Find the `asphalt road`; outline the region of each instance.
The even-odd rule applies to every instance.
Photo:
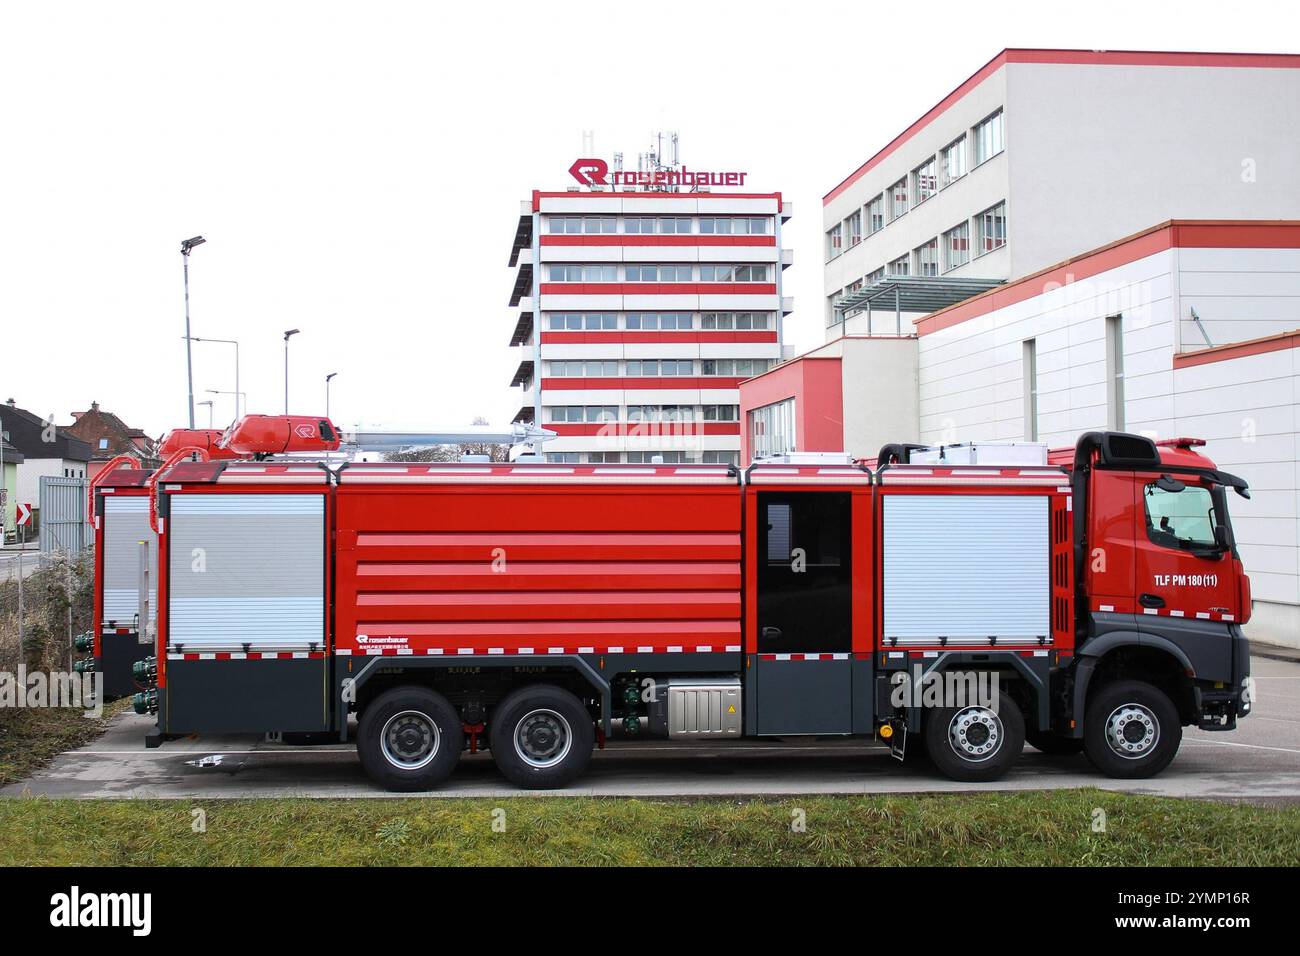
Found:
[[[938,776],[925,762],[901,764],[880,747],[855,741],[734,741],[730,743],[682,745],[661,741],[614,743],[596,753],[585,777],[561,794],[640,797],[903,793],[1076,788],[1085,786],[1178,797],[1269,802],[1300,802],[1300,662],[1256,658],[1251,666],[1257,682],[1256,711],[1232,733],[1212,733],[1186,728],[1180,754],[1162,776],[1142,781],[1111,780],[1095,772],[1083,757],[1050,757],[1028,747],[1013,772],[996,784],[959,784]],[[152,720],[132,714],[118,716],[106,734],[85,748],[64,753],[33,778],[0,789],[0,796],[44,795],[48,797],[210,799],[283,796],[322,797],[387,797],[362,772],[353,746],[290,747],[251,737],[196,738],[170,742],[155,750],[145,750],[141,741]],[[429,797],[499,797],[519,794],[501,777],[487,754],[466,756],[451,779]]]

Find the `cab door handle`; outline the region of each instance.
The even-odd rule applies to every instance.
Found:
[[[1165,607],[1165,600],[1157,595],[1146,593],[1140,594],[1140,602],[1143,607],[1148,608],[1161,608]]]
[[[761,629],[761,637],[764,639],[769,639],[773,640],[778,639],[782,636],[781,628],[768,626]]]

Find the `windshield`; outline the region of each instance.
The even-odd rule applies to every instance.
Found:
[[[1151,542],[1167,547],[1185,549],[1208,549],[1218,547],[1215,531],[1218,521],[1215,506],[1210,490],[1202,486],[1188,484],[1177,492],[1163,491],[1155,482],[1145,485],[1144,497],[1147,532]]]

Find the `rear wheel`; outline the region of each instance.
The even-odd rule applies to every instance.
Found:
[[[1085,714],[1084,740],[1087,757],[1099,770],[1111,777],[1132,779],[1150,777],[1162,771],[1173,759],[1181,742],[1182,728],[1177,709],[1167,695],[1153,685],[1137,681],[1119,681],[1098,691],[1088,705]]]
[[[489,722],[490,749],[494,760],[504,776],[518,787],[529,789],[553,789],[565,786],[581,774],[590,760],[594,743],[594,722],[580,700],[567,690],[550,685],[537,685],[519,689],[506,697],[491,715]]]
[[[1000,692],[997,710],[976,705],[953,708],[938,708],[929,712],[925,725],[926,750],[933,764],[945,775],[952,779],[965,782],[980,782],[996,780],[1008,771],[1022,751],[1025,739],[1024,720],[1015,701],[1004,692]]]
[[[367,705],[359,724],[357,746],[363,767],[371,778],[391,791],[417,791],[431,789],[448,777],[459,760],[463,746],[462,724],[456,711],[444,697],[425,687],[400,687],[385,692]]]

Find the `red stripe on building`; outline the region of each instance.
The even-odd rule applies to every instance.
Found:
[[[649,235],[631,234],[571,235],[548,235],[541,236],[541,246],[608,247],[615,246],[672,247],[727,246],[756,247],[772,247],[776,244],[774,235]]]
[[[542,344],[579,343],[604,344],[631,343],[729,343],[752,342],[777,343],[776,331],[706,331],[595,331],[591,332],[577,331],[546,331],[541,334]]]
[[[569,283],[548,283],[540,284],[540,295],[609,295],[613,294],[630,295],[684,294],[737,295],[776,295],[776,284],[768,283]]]
[[[1175,369],[1237,359],[1262,354],[1296,348],[1300,348],[1300,329],[1271,336],[1179,354],[1173,355],[1173,365]]]
[[[631,377],[547,378],[540,380],[543,390],[643,389],[664,390],[687,388],[718,389],[737,389],[743,379],[738,377]]]
[[[663,422],[641,423],[612,422],[600,423],[572,423],[550,422],[544,426],[562,436],[620,436],[658,438],[677,438],[701,435],[739,435],[739,424],[722,422]]]

